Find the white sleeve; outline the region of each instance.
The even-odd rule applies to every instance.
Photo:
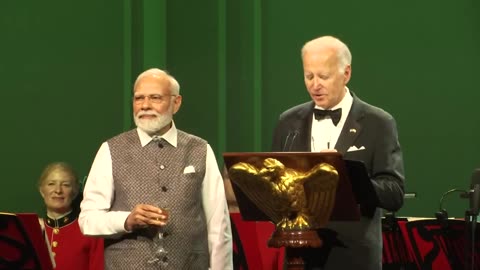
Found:
[[[83,194],[84,197],[81,203],[81,211],[79,217],[79,223],[82,233],[86,235],[103,236],[111,236],[127,232],[123,226],[130,212],[124,211],[110,211],[111,205],[113,199],[114,189],[112,170],[112,161],[108,143],[104,142],[101,146],[97,154],[93,163],[87,179]]]
[[[208,231],[208,237],[210,256],[210,266],[212,270],[228,270],[233,269],[233,250],[232,237],[229,214],[224,189],[223,180],[218,167],[213,150],[208,144],[207,146],[206,171],[202,191],[202,200],[205,211]]]

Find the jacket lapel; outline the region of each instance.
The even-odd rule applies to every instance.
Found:
[[[353,104],[342,130],[335,146],[335,149],[339,152],[344,155],[347,151],[349,147],[353,145],[355,140],[362,130],[362,126],[360,122],[364,115],[364,109],[363,111],[362,101],[359,99],[352,93],[353,97]]]
[[[297,116],[299,125],[297,128],[299,132],[297,137],[293,143],[292,151],[307,152],[311,151],[311,126],[313,114],[314,103],[313,101],[308,103],[299,111]]]

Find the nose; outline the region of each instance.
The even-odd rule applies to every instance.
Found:
[[[317,89],[322,87],[321,81],[320,78],[319,78],[315,76],[312,81],[313,85],[314,88]]]
[[[62,193],[62,187],[60,185],[56,185],[54,191],[55,193],[60,194]]]
[[[144,109],[149,109],[150,107],[150,99],[148,97],[144,97],[146,98],[142,101],[141,108]]]

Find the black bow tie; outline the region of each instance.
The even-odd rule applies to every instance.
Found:
[[[314,109],[315,118],[316,120],[320,120],[326,117],[326,116],[330,116],[331,119],[335,126],[337,125],[340,120],[341,116],[341,108],[334,110],[326,110]]]

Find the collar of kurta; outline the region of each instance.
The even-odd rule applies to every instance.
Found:
[[[71,223],[75,220],[76,217],[74,211],[73,211],[68,214],[58,219],[54,219],[47,216],[46,219],[46,224],[51,227],[54,227],[59,228],[67,225]]]

